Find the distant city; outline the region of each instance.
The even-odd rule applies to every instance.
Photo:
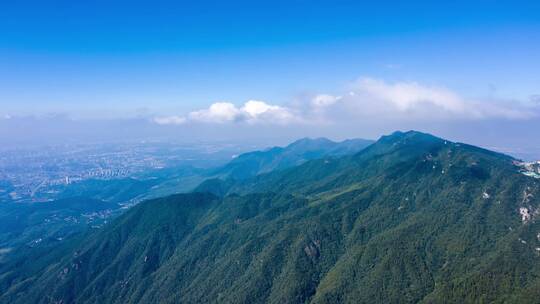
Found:
[[[88,180],[107,180],[127,178],[141,178],[151,172],[157,172],[168,168],[187,167],[204,168],[225,163],[235,155],[254,148],[253,146],[245,146],[230,144],[201,143],[191,144],[181,144],[154,142],[141,142],[137,143],[84,145],[73,145],[51,146],[35,148],[15,149],[0,151],[0,201],[33,202],[41,202],[54,200],[64,190],[69,186]]]

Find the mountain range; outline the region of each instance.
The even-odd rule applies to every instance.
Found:
[[[246,179],[261,174],[297,166],[307,161],[329,156],[337,157],[358,152],[374,142],[370,140],[360,139],[352,139],[339,142],[335,142],[325,138],[317,138],[313,139],[307,138],[303,138],[292,143],[285,147],[274,147],[268,150],[245,153],[240,155],[224,166],[212,172],[209,176],[216,175],[213,177],[236,179]]]
[[[313,147],[328,146],[326,140],[300,141],[285,148],[240,156],[224,167],[212,172],[212,176],[191,193],[178,194],[145,201],[133,207],[100,229],[81,234],[52,248],[30,248],[0,266],[0,303],[536,303],[540,297],[540,225],[537,219],[540,212],[540,181],[520,162],[512,157],[466,144],[452,142],[424,133],[410,131],[393,133],[357,150],[342,147],[319,150]]]
[[[204,180],[209,180],[208,185],[215,181],[222,185],[222,179],[227,179],[227,183],[248,178],[264,172],[282,170],[322,156],[338,156],[357,152],[374,142],[370,140],[354,139],[336,142],[323,138],[312,139],[304,138],[284,147],[274,147],[264,150],[240,154],[227,164],[205,168],[186,166],[166,168],[142,173],[134,177],[106,180],[93,179],[71,184],[57,191],[59,199],[44,203],[17,203],[1,202],[0,207],[0,261],[15,248],[22,245],[30,246],[53,247],[62,241],[89,228],[99,228],[105,223],[131,206],[142,200],[191,191]]]

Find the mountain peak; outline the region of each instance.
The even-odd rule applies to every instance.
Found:
[[[440,138],[427,133],[422,132],[413,130],[402,132],[404,131],[396,131],[389,135],[383,136],[378,140],[385,141],[390,141],[395,142],[404,140],[421,141],[425,142],[426,141],[436,142],[445,141]]]
[[[305,137],[300,139],[299,139],[288,145],[287,148],[303,147],[318,146],[324,145],[335,144],[336,143],[324,137],[313,138]]]
[[[538,218],[540,207],[540,183],[517,172],[515,165],[493,152],[459,143],[452,143],[426,133],[407,131],[390,134],[351,157],[321,159],[321,153],[303,154],[281,150],[279,156],[263,152],[250,155],[249,162],[232,164],[228,169],[257,174],[271,168],[275,172],[240,181],[212,179],[202,184],[197,190],[217,195],[198,193],[176,195],[141,203],[101,229],[50,250],[33,251],[9,264],[0,263],[0,270],[9,275],[0,276],[0,303],[54,302],[76,303],[116,302],[151,303],[168,300],[182,302],[211,302],[218,298],[224,303],[286,302],[290,299],[312,303],[354,302],[375,298],[379,303],[401,302],[405,299],[410,302],[493,302],[506,297],[525,303],[534,302],[537,297]],[[522,164],[521,173],[525,174],[529,164]],[[302,139],[301,143],[313,143],[312,139]]]
[[[358,139],[341,142],[335,142],[323,137],[318,138],[303,138],[296,141],[283,148],[277,147],[262,151],[258,151],[245,153],[239,156],[229,163],[215,172],[214,177],[241,179],[252,177],[259,174],[296,166],[310,160],[321,158],[325,156],[340,156],[349,154],[353,154],[367,147],[373,141]]]
[[[358,157],[365,158],[374,155],[379,155],[399,151],[408,157],[414,157],[420,154],[429,153],[435,149],[441,147],[450,142],[430,134],[412,130],[408,131],[396,131],[391,134],[380,137],[375,143],[358,153]]]

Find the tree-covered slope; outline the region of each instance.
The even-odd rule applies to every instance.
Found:
[[[270,149],[262,151],[256,151],[242,154],[223,167],[218,169],[213,172],[213,176],[217,177],[233,179],[246,179],[260,174],[292,167],[297,166],[307,161],[321,158],[327,156],[340,156],[357,153],[374,142],[370,140],[358,139],[347,140],[340,142],[335,142],[325,138],[319,138],[313,139],[307,138],[303,138],[292,143],[285,147],[274,147]]]
[[[72,303],[422,303],[537,303],[540,281],[540,225],[537,221],[540,190],[539,180],[522,174],[510,157],[467,145],[452,143],[417,131],[388,135],[356,155],[311,161],[294,168],[264,175],[227,187],[228,195],[222,198],[202,193],[179,195],[142,203],[102,229],[55,251],[36,254],[32,261],[42,266],[1,265],[0,270],[1,303]]]
[[[324,138],[311,139],[304,138],[284,147],[274,147],[267,150],[250,152],[242,154],[225,164],[217,167],[201,168],[189,166],[174,167],[156,170],[148,170],[133,177],[110,180],[87,180],[66,186],[58,186],[59,198],[85,197],[112,202],[123,203],[130,203],[142,200],[160,197],[173,194],[193,191],[197,186],[206,180],[218,178],[222,179],[239,180],[276,170],[281,170],[302,164],[307,161],[327,156],[341,156],[355,153],[370,145],[374,141],[361,139],[351,139],[340,142],[334,142]]]
[[[55,201],[38,203],[6,203],[0,204],[0,262],[4,255],[19,246],[54,246],[60,241],[72,235],[85,230],[89,226],[100,226],[115,213],[119,212],[120,206],[115,203],[82,197],[72,197]]]

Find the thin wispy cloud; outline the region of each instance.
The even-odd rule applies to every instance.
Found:
[[[178,125],[183,124],[187,121],[185,117],[177,116],[159,116],[161,117],[156,117],[154,118],[154,122],[161,125]]]
[[[321,108],[325,108],[333,105],[340,101],[342,98],[342,96],[335,96],[327,94],[319,94],[312,98],[311,103],[312,106],[317,109]]]
[[[401,67],[401,65],[400,64],[388,63],[386,64],[385,64],[382,66],[386,69],[393,70],[400,69]]]
[[[529,107],[516,101],[511,102],[504,100],[490,99],[477,99],[467,98],[445,87],[424,85],[417,82],[402,82],[388,83],[383,80],[365,77],[361,78],[352,85],[353,93],[347,102],[355,103],[364,108],[375,107],[386,112],[405,113],[419,119],[429,119],[433,117],[448,119],[489,119],[493,118],[516,119],[525,119],[537,116],[539,110],[534,107]]]
[[[536,106],[540,106],[540,96],[539,94],[535,94],[535,95],[530,96],[530,100],[533,105]]]
[[[459,96],[453,92],[444,88],[424,86],[414,82],[400,82],[391,84],[381,80],[369,78],[362,78],[356,83],[355,93],[361,93],[365,95],[365,98],[370,98],[388,102],[399,111],[406,111],[429,104],[450,112],[465,112],[466,104]]]

